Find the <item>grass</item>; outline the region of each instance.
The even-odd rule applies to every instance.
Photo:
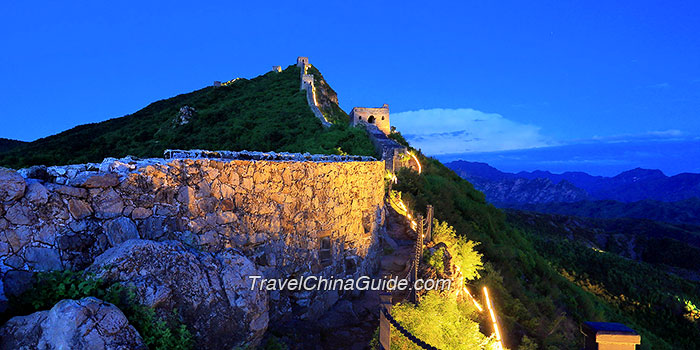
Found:
[[[240,79],[227,86],[209,87],[156,102],[130,115],[92,124],[81,125],[55,135],[24,144],[19,144],[0,152],[0,166],[18,168],[41,164],[46,165],[58,165],[101,161],[107,157],[122,157],[130,154],[139,157],[162,157],[164,149],[190,149],[306,152],[324,154],[346,154],[376,156],[371,142],[363,130],[350,127],[345,123],[339,123],[330,128],[324,129],[308,107],[304,92],[299,89],[299,67],[290,66],[280,73],[270,72],[252,79]],[[175,121],[182,106],[191,106],[197,111],[187,124],[181,126]]]

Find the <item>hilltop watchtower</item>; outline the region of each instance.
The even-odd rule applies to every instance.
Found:
[[[391,131],[389,115],[389,105],[384,103],[382,107],[378,108],[354,107],[351,112],[350,115],[352,125],[364,124],[369,125],[374,125],[385,134],[389,135]]]
[[[302,77],[301,89],[306,89],[308,86],[308,88],[313,89],[314,85],[314,76],[311,74],[303,74]]]
[[[306,65],[307,65],[309,61],[308,57],[304,57],[301,56],[297,57],[297,66],[303,68],[305,64]]]

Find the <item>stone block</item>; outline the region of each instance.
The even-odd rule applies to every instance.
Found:
[[[70,199],[68,203],[68,207],[69,211],[76,220],[81,220],[93,214],[93,210],[88,203],[82,200],[76,199]]]
[[[52,248],[38,247],[27,247],[24,251],[24,257],[27,264],[35,270],[42,271],[50,271],[62,269],[62,266],[60,256],[57,250]]]
[[[137,228],[133,221],[125,217],[120,217],[106,221],[103,226],[106,235],[111,246],[116,246],[130,239],[138,239],[139,236]]]
[[[0,167],[0,202],[5,202],[17,200],[23,196],[26,188],[26,183],[23,177],[17,172],[11,169],[4,168]]]
[[[97,218],[104,219],[108,219],[117,217],[121,215],[124,207],[124,204],[121,198],[117,192],[110,188],[101,193],[97,196],[93,198],[93,209]]]

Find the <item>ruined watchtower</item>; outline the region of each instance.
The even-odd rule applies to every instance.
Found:
[[[389,135],[391,131],[389,115],[389,106],[384,103],[382,107],[378,108],[354,107],[351,112],[350,115],[352,125],[365,124],[374,125],[385,134]]]
[[[278,65],[274,65],[273,67],[272,65],[272,71],[275,72],[282,72],[282,67]]]

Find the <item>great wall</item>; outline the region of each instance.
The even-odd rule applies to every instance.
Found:
[[[393,172],[400,167],[402,158],[407,155],[407,148],[399,144],[387,136],[391,133],[389,106],[385,104],[380,108],[354,107],[349,115],[350,119],[350,125],[355,126],[364,127],[367,131],[370,138],[380,159],[384,160],[387,170]],[[331,126],[319,108],[316,97],[316,91],[314,83],[314,76],[306,73],[310,64],[308,58],[301,56],[297,58],[297,66],[301,68],[301,89],[306,91],[307,101],[313,113],[322,123],[326,127]],[[280,66],[273,66],[273,71],[279,72],[281,68]]]
[[[345,314],[331,316],[325,327],[334,328],[332,319],[348,315],[358,318],[344,299],[353,293],[334,290],[267,291],[250,288],[249,275],[267,278],[359,278],[361,276],[417,274],[424,241],[422,218],[387,216],[395,203],[386,198],[385,179],[403,166],[421,169],[415,156],[412,161],[407,148],[388,137],[391,131],[388,105],[377,108],[354,107],[349,115],[351,125],[365,128],[379,157],[166,149],[163,158],[108,158],[102,162],[46,167],[44,165],[19,170],[0,168],[0,311],[7,309],[9,297],[17,296],[31,285],[33,273],[59,270],[87,271],[96,277],[137,286],[138,300],[145,305],[169,312],[174,308],[193,331],[200,349],[258,346],[270,323],[291,317],[302,322],[328,315],[329,309],[340,308]],[[127,344],[129,348],[141,348],[142,344],[118,308],[94,298],[63,300],[50,310],[34,313],[0,329],[0,335],[12,344],[24,344],[24,332],[60,338],[51,329],[64,327],[59,319],[67,317],[79,320],[79,328],[100,329],[100,341]],[[359,302],[369,318],[377,317],[367,310],[375,308],[380,310],[379,342],[384,348],[390,348],[389,323],[420,348],[435,349],[408,332],[391,316],[391,296],[369,295]],[[325,128],[330,126],[317,102],[314,75],[308,73],[308,57],[297,57],[297,66],[301,68],[300,89],[306,92],[307,105]],[[617,332],[615,341],[639,344],[639,336],[628,328]],[[92,309],[115,324],[91,321],[84,317]],[[592,323],[586,324],[589,340],[607,331]],[[458,269],[451,278],[459,281],[456,295],[463,291],[474,300],[461,281]],[[498,325],[486,294],[486,300],[500,347]],[[387,257],[382,246],[389,246],[400,251]],[[281,66],[273,66],[273,72],[281,72]]]
[[[354,278],[378,272],[385,227],[385,174],[406,163],[406,148],[387,137],[390,128],[387,105],[379,109],[355,108],[351,114],[351,124],[365,127],[381,160],[369,157],[274,153],[188,150],[167,150],[162,158],[139,159],[134,157],[108,158],[102,162],[61,166],[37,166],[16,171],[0,168],[0,310],[7,307],[8,299],[26,289],[35,272],[60,270],[93,271],[98,275],[133,282],[134,274],[150,270],[139,293],[146,305],[160,305],[158,300],[169,299],[191,319],[197,338],[208,339],[218,332],[237,332],[243,335],[237,344],[256,344],[271,321],[290,316],[300,319],[316,320],[345,295],[336,291],[271,292],[247,291],[245,276],[259,274],[267,278],[316,276]],[[215,326],[227,322],[216,317],[201,322],[199,313],[187,306],[198,301],[178,298],[169,292],[185,279],[196,278],[142,266],[144,261],[155,257],[196,262],[177,269],[198,270],[205,264],[218,266],[223,282],[188,291],[194,296],[212,289],[238,296],[227,303],[231,314],[247,310],[235,325]],[[310,109],[325,127],[329,126],[316,101],[313,75],[308,74],[308,58],[299,57],[301,89],[305,91]],[[234,277],[226,276],[226,261],[240,268]],[[180,281],[162,280],[161,274],[179,276]],[[133,268],[128,271],[110,268],[113,264]],[[229,343],[208,342],[221,347]],[[220,297],[211,303],[226,303]]]

